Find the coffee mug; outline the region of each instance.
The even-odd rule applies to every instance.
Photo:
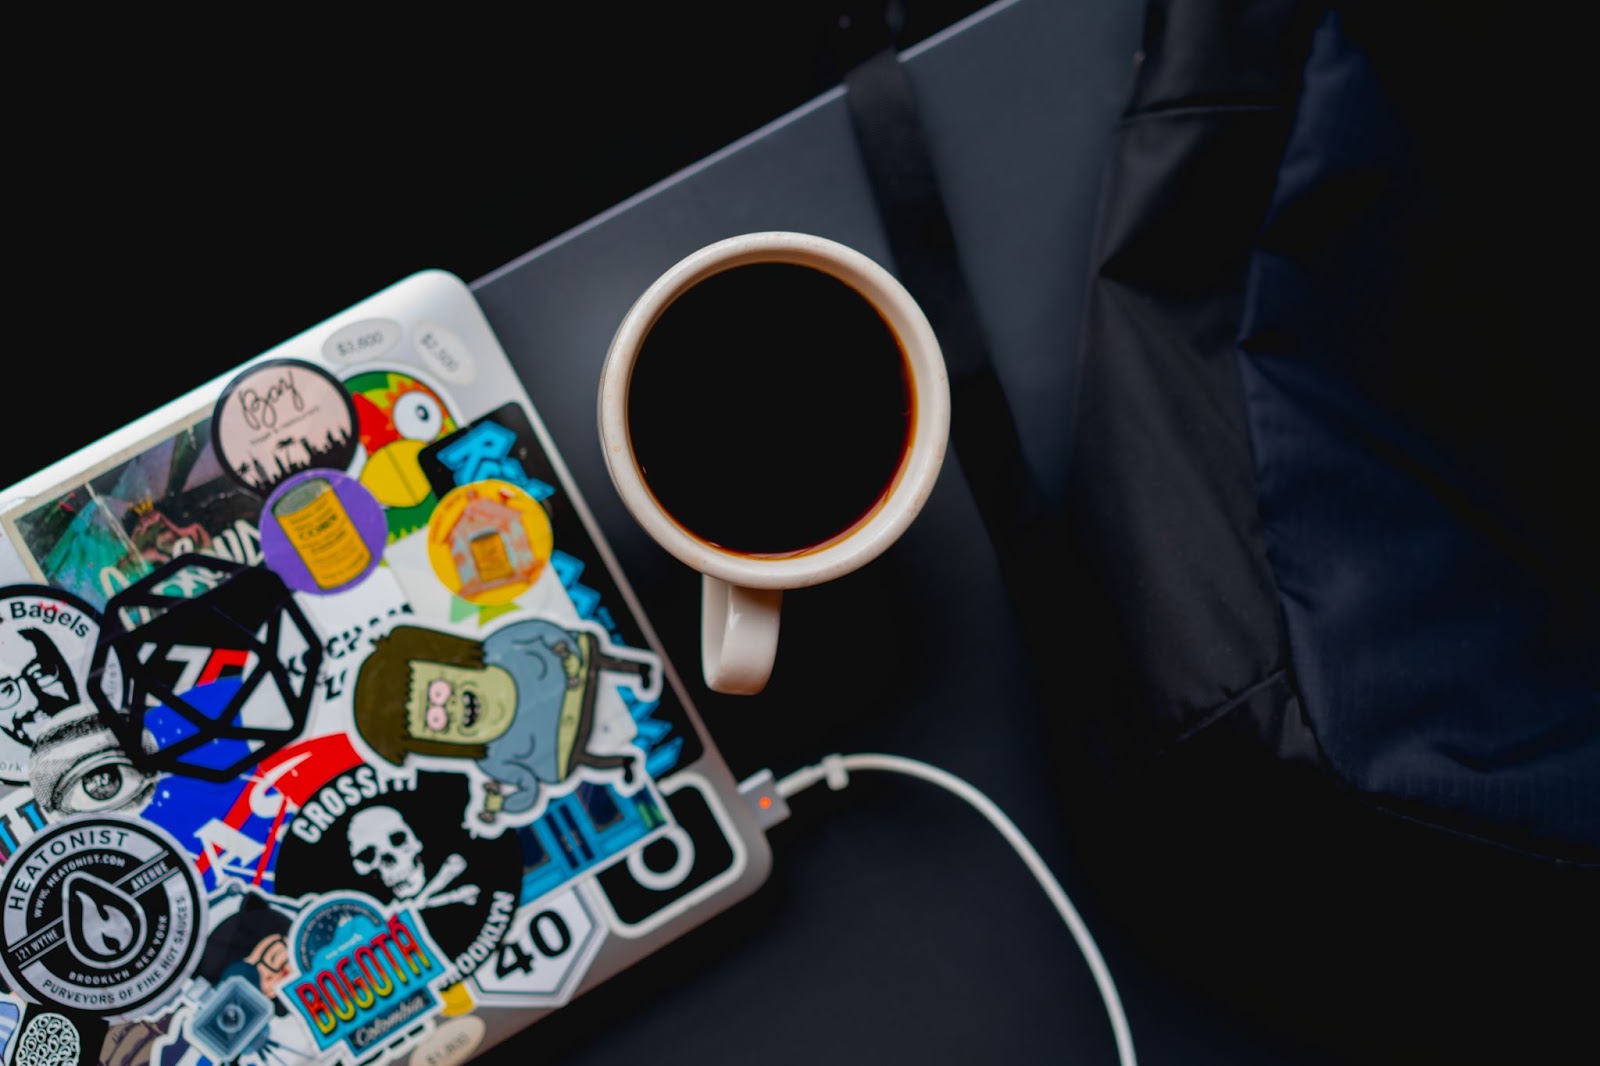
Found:
[[[895,276],[860,251],[813,234],[775,231],[742,234],[705,246],[677,262],[646,289],[625,314],[610,345],[599,383],[598,428],[610,477],[633,518],[669,553],[702,575],[702,669],[709,689],[750,695],[766,687],[775,659],[783,591],[815,585],[852,572],[878,556],[906,530],[929,496],[946,454],[950,413],[949,385],[941,349],[925,314]]]

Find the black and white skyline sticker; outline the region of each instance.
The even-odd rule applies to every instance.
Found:
[[[67,818],[37,833],[6,863],[0,886],[0,976],[15,992],[34,1002],[113,1020],[145,1015],[178,994],[196,965],[205,927],[205,901],[189,858],[165,831],[140,820],[112,815],[89,815]]]

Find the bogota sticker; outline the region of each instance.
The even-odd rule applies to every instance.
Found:
[[[116,1020],[147,1013],[178,993],[197,962],[204,924],[204,900],[189,860],[165,831],[136,819],[92,814],[65,819],[36,834],[6,864],[0,886],[0,974],[12,989],[33,1001]]]
[[[291,958],[301,976],[287,985],[287,994],[324,1052],[343,1046],[361,1062],[375,1057],[408,1037],[442,1009],[439,988],[450,970],[409,906],[402,906],[386,915],[371,900],[352,894],[335,894],[325,898],[298,917],[289,938]]]
[[[27,784],[29,756],[41,733],[48,730],[57,716],[87,702],[86,681],[100,630],[100,617],[90,606],[73,595],[48,586],[16,585],[0,589],[0,781],[12,784]]]

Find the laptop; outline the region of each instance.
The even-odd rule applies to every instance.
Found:
[[[470,289],[449,272],[424,271],[405,279],[0,493],[0,1062],[6,1066],[380,1063],[401,1060],[426,1066],[468,1062],[753,892],[771,864],[767,843]]]

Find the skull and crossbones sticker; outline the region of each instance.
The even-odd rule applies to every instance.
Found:
[[[469,782],[462,774],[418,772],[413,780],[385,776],[365,764],[341,774],[324,786],[294,815],[277,862],[277,890],[288,896],[356,890],[387,907],[407,906],[418,915],[432,937],[465,977],[485,961],[507,932],[521,891],[522,851],[513,833],[490,839],[474,837],[463,825],[470,798]]]

